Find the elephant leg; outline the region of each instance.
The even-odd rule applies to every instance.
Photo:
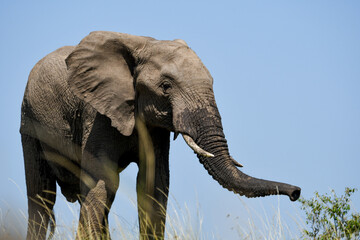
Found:
[[[22,140],[24,159],[25,173],[27,190],[28,204],[28,219],[27,240],[34,239],[45,239],[49,222],[50,222],[51,232],[50,234],[53,234],[55,227],[55,219],[53,211],[53,207],[56,199],[56,179],[50,167],[44,157],[41,145],[39,141],[27,135],[21,135]]]
[[[111,193],[111,190],[106,186],[108,185],[105,180],[98,180],[95,187],[94,187],[89,191],[84,199],[81,204],[79,225],[77,235],[77,239],[102,239],[110,239],[110,236],[108,226],[108,214],[115,197],[115,193]]]
[[[92,166],[97,168],[96,175],[91,177],[88,172],[83,169],[81,175],[82,182],[80,187],[82,195],[81,201],[80,217],[77,236],[77,239],[110,239],[110,236],[108,226],[108,214],[115,197],[116,191],[119,184],[119,177],[116,169],[109,168],[98,163]]]
[[[142,154],[141,146],[140,149],[139,170],[137,178],[137,195],[140,233],[140,239],[164,239],[167,203],[169,187],[169,132],[162,129],[155,129],[150,133],[154,150],[153,161],[152,159],[151,154]]]
[[[80,217],[77,235],[77,239],[110,239],[108,224],[108,214],[115,197],[115,195],[119,185],[118,162],[122,145],[119,141],[119,133],[108,124],[109,128],[104,128],[99,120],[99,125],[95,124],[92,129],[95,134],[90,134],[84,147],[82,154],[80,180],[80,189],[81,195],[80,200],[81,206],[80,213]]]

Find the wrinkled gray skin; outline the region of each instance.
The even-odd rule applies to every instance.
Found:
[[[150,199],[151,204],[147,205],[138,200],[141,238],[164,237],[165,214],[169,184],[169,141],[170,131],[189,136],[202,149],[215,157],[206,157],[198,154],[198,158],[212,177],[223,187],[238,194],[253,197],[281,194],[289,196],[292,202],[299,198],[300,188],[292,185],[253,178],[243,173],[237,168],[239,164],[231,158],[223,131],[221,120],[214,97],[212,77],[199,58],[182,40],[160,41],[150,38],[111,32],[93,32],[82,40],[77,46],[60,48],[37,63],[30,74],[22,106],[21,131],[25,165],[29,214],[29,223],[27,239],[44,239],[49,223],[53,230],[52,208],[55,201],[56,182],[60,185],[63,195],[71,202],[78,200],[81,205],[78,235],[108,237],[107,217],[119,184],[119,174],[129,163],[134,162],[139,165],[137,184],[138,199]],[[155,153],[155,177],[153,189],[145,189],[144,181],[146,169],[139,160],[139,143],[136,119],[141,119],[145,122],[153,144]]]

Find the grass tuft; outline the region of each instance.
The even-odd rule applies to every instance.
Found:
[[[242,203],[242,207],[248,214],[248,219],[234,219],[234,229],[237,233],[239,239],[252,240],[264,239],[266,240],[289,239],[300,239],[301,229],[303,229],[304,225],[299,216],[289,216],[298,227],[299,230],[295,232],[286,223],[280,211],[280,200],[277,206],[272,209],[270,217],[264,208],[260,212],[247,205],[241,198],[239,198]],[[220,236],[216,236],[215,232],[205,232],[203,228],[204,217],[203,218],[200,206],[198,206],[194,215],[187,204],[180,204],[170,195],[166,225],[165,239],[199,240],[212,239],[224,239]],[[0,239],[13,240],[24,239],[26,235],[27,218],[25,212],[9,210],[5,211],[0,208]],[[116,221],[111,226],[110,233],[113,239],[139,239],[139,227],[137,222],[131,223],[116,213],[110,212],[111,218]],[[72,213],[74,219],[70,225],[65,223],[58,214],[56,214],[57,224],[52,240],[75,239],[77,228],[79,212],[78,205],[66,203],[70,212]],[[134,211],[136,208],[136,201],[133,201]]]

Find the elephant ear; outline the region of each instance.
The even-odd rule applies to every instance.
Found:
[[[138,49],[142,49],[145,45],[146,38],[125,34],[110,32],[93,32],[83,39],[71,54],[67,57],[66,62],[69,72],[67,80],[71,90],[81,99],[88,103],[100,113],[110,118],[112,126],[118,129],[123,135],[127,136],[131,135],[135,124],[135,96],[133,72],[137,59]]]

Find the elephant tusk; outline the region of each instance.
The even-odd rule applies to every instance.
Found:
[[[173,140],[175,141],[179,134],[179,132],[174,132],[174,136]]]
[[[188,146],[197,154],[206,157],[214,157],[214,155],[204,150],[198,146],[190,136],[183,134],[182,135],[183,137]]]
[[[238,167],[243,167],[243,165],[239,163],[231,157],[230,157],[234,165]]]

